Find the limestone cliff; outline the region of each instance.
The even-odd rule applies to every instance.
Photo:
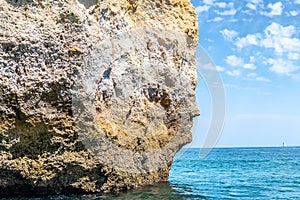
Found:
[[[183,145],[191,141],[192,118],[198,114],[194,91],[197,81],[195,66],[195,58],[198,32],[196,13],[189,0],[0,0],[0,196],[11,195],[109,192],[124,190],[155,182],[167,180],[174,155]]]

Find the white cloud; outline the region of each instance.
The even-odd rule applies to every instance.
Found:
[[[252,10],[256,10],[256,5],[251,3],[247,3],[246,6],[247,7]]]
[[[224,39],[229,40],[231,41],[234,37],[238,35],[238,33],[236,31],[232,30],[225,29],[219,32],[223,35],[223,37]]]
[[[241,71],[239,70],[235,70],[231,71],[226,71],[226,74],[230,76],[237,77],[241,75]]]
[[[250,60],[251,63],[255,62],[255,57],[254,56],[250,56],[249,60]]]
[[[210,5],[214,5],[213,4],[215,0],[203,0],[204,4]]]
[[[247,74],[247,77],[251,78],[252,77],[256,77],[258,75],[255,73],[251,73]]]
[[[226,60],[225,60],[227,64],[231,65],[232,66],[243,66],[244,62],[243,59],[238,57],[234,55],[229,55],[231,56],[227,56]]]
[[[247,74],[247,78],[248,77],[250,78],[257,77],[257,74],[255,73],[251,73]]]
[[[256,66],[252,63],[247,63],[249,64],[244,64],[243,67],[245,69],[255,70],[256,68]]]
[[[225,68],[220,66],[216,66],[217,71],[222,72],[226,70]]]
[[[270,82],[272,81],[264,77],[260,76],[259,76],[255,73],[250,73],[246,75],[248,76],[247,77],[250,79],[264,82]]]
[[[273,4],[269,3],[267,7],[272,10],[269,13],[265,12],[263,12],[260,14],[271,17],[273,16],[277,16],[282,14],[283,6],[282,2],[278,1],[280,2],[277,2]]]
[[[210,8],[210,6],[206,5],[202,5],[204,6],[200,6],[196,7],[196,12],[198,13],[207,12]]]
[[[282,75],[292,76],[292,74],[291,73],[296,71],[300,69],[300,67],[296,66],[291,62],[287,60],[284,60],[281,58],[277,59],[268,59],[268,64],[270,64],[271,65],[270,70],[278,74],[284,74]]]
[[[298,81],[300,81],[300,73],[296,74],[294,74],[293,73],[292,78]]]
[[[294,11],[290,11],[289,14],[292,16],[297,16],[299,13],[297,11],[293,10]]]
[[[300,4],[300,0],[295,0],[294,3],[296,4]]]
[[[222,21],[224,19],[220,17],[216,17],[207,21],[210,22],[215,22]]]
[[[235,45],[239,47],[240,48],[242,48],[249,45],[258,45],[258,39],[261,37],[260,34],[254,34],[256,35],[250,34],[246,35],[248,36],[242,38],[238,38],[235,43]]]
[[[225,2],[216,2],[215,5],[220,8],[233,8],[234,7],[234,3],[232,2],[227,3]]]
[[[264,6],[260,4],[263,3],[263,0],[249,0],[251,1],[247,3],[246,6],[247,7],[252,10],[257,10],[257,6]]]
[[[299,56],[300,58],[299,53],[295,53],[289,52],[288,55],[288,59],[295,60],[299,60]]]
[[[255,79],[259,81],[266,82],[271,82],[271,80],[264,77],[256,77]]]
[[[292,36],[295,32],[295,27],[291,25],[290,26],[286,26],[286,27],[280,25],[280,24],[274,22],[266,28],[264,32],[267,34],[265,35],[277,35],[281,36],[288,37]]]
[[[225,16],[230,15],[235,15],[237,11],[236,9],[232,8],[233,9],[222,11],[224,12],[216,11],[217,14],[224,16],[227,15]]]
[[[227,6],[228,5],[224,2],[217,2],[219,3],[215,3],[215,5],[221,8],[226,8]]]
[[[277,2],[274,4],[268,4],[268,8],[272,9],[271,10],[271,12],[269,13],[271,16],[276,15],[281,15],[282,13],[283,7],[282,2]]]
[[[234,43],[237,47],[242,48],[243,48],[250,45],[255,45],[261,47],[267,48],[274,49],[275,53],[279,55],[281,55],[284,53],[294,52],[295,53],[300,53],[300,39],[292,36],[296,33],[296,29],[293,25],[287,26],[283,26],[277,23],[273,22],[272,24],[266,27],[264,31],[264,36],[259,33],[251,34],[249,34],[245,37],[239,38],[238,37]]]
[[[267,48],[273,48],[277,54],[281,54],[284,52],[300,52],[300,41],[298,38],[294,38],[292,37],[295,32],[295,27],[290,25],[285,27],[280,25],[281,24],[273,23],[272,24],[268,26],[265,30],[265,38],[261,40],[261,42],[260,46]]]

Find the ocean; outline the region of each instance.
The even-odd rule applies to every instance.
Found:
[[[188,149],[178,158],[175,161],[172,168],[169,181],[173,189],[181,193],[191,195],[201,195],[205,199],[242,199],[246,200],[261,199],[300,199],[300,147],[271,147],[267,148],[219,148],[213,149],[211,153],[204,159],[199,159],[199,149]]]
[[[112,199],[117,200],[134,200],[142,199],[157,200],[172,199],[176,200],[209,199],[240,199],[244,200],[265,199],[279,199],[290,200],[300,199],[300,147],[271,147],[267,148],[214,148],[206,158],[199,158],[199,153],[200,149],[183,149],[175,158],[170,174],[169,183],[160,183],[152,186],[148,186],[114,196],[99,196],[95,195],[47,197],[42,199],[60,199],[64,200],[79,199],[103,199],[108,200]]]

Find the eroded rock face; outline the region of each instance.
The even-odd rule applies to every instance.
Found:
[[[109,192],[129,189],[142,185],[160,181],[166,181],[175,153],[185,144],[191,141],[192,118],[198,114],[194,91],[197,81],[195,65],[195,59],[198,31],[195,11],[188,0],[58,0],[0,0],[0,196],[11,195]]]

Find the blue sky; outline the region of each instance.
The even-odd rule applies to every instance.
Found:
[[[216,145],[222,147],[233,146],[277,146],[285,142],[287,146],[300,145],[300,0],[282,1],[251,0],[231,1],[205,0],[191,0],[196,8],[199,20],[199,30],[200,44],[206,51],[213,61],[222,78],[226,95],[226,119],[223,131]],[[201,146],[210,122],[212,108],[209,93],[204,82],[200,79],[197,89],[198,103],[202,114],[200,118],[196,120],[193,131],[195,136],[193,146]]]

